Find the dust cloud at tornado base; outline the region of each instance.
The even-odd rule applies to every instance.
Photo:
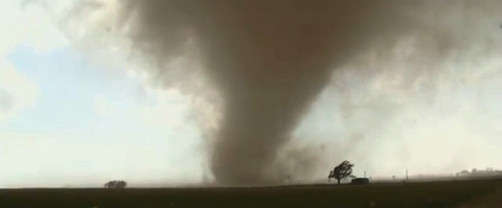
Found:
[[[350,149],[359,144],[366,133],[375,130],[399,110],[411,106],[410,101],[416,96],[428,101],[457,73],[451,71],[455,64],[469,65],[500,50],[500,38],[495,36],[501,3],[497,1],[432,1],[374,0],[344,1],[261,0],[251,1],[220,0],[214,1],[170,0],[163,1],[147,0],[138,1],[82,1],[74,6],[79,16],[69,20],[86,18],[85,14],[106,13],[106,6],[115,7],[109,15],[102,14],[102,20],[86,33],[87,41],[96,39],[102,30],[125,39],[130,45],[130,54],[150,65],[146,72],[158,87],[177,88],[188,95],[201,98],[216,111],[217,118],[212,128],[206,128],[209,167],[217,183],[227,185],[252,185],[281,183],[287,178],[308,178],[326,171],[325,162],[341,161],[350,154]],[[334,93],[340,108],[335,112],[348,120],[356,116],[353,112],[363,101],[356,96],[367,97],[365,108],[375,112],[365,119],[367,126],[335,124],[349,130],[343,143],[332,146],[291,142],[298,127],[315,125],[300,125],[318,98],[328,96],[329,92]],[[336,157],[327,159],[323,149],[333,149]],[[174,67],[181,59],[191,67]],[[79,21],[63,21],[62,25],[79,24]],[[357,90],[366,87],[371,90]]]

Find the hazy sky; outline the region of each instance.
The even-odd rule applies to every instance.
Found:
[[[44,9],[35,5],[20,6],[19,0],[0,2],[1,17],[0,22],[3,27],[0,36],[0,187],[37,186],[100,186],[108,180],[123,179],[133,184],[144,184],[200,181],[202,177],[201,150],[201,137],[197,126],[190,118],[192,114],[190,100],[175,90],[158,90],[145,88],[140,82],[121,69],[107,68],[91,63],[70,45],[69,41],[49,17]]]
[[[0,130],[0,187],[65,186],[100,186],[108,180],[121,179],[128,181],[131,186],[196,183],[212,179],[208,164],[206,142],[200,114],[204,113],[204,125],[212,125],[208,120],[217,120],[218,113],[213,114],[204,103],[174,87],[164,88],[146,81],[144,71],[133,68],[146,65],[134,65],[124,61],[129,56],[120,37],[105,35],[93,46],[87,46],[88,31],[116,16],[117,1],[96,1],[104,4],[99,13],[85,17],[85,24],[75,26],[58,20],[66,10],[65,3],[45,7],[38,4],[22,4],[15,0],[0,1]],[[326,87],[293,133],[292,140],[279,157],[304,151],[311,155],[302,168],[316,169],[304,179],[324,179],[332,166],[346,159],[356,164],[354,173],[360,175],[365,171],[373,177],[402,176],[407,168],[412,175],[425,174],[450,174],[465,169],[502,168],[502,59],[502,38],[501,19],[489,19],[471,29],[479,31],[466,33],[463,41],[470,44],[458,48],[459,52],[445,58],[440,71],[431,75],[416,74],[420,79],[409,80],[410,71],[402,68],[418,68],[424,61],[413,58],[414,36],[399,39],[387,55],[369,50],[356,59],[357,64],[348,64],[334,73],[331,83]],[[359,76],[360,71],[351,70],[359,67],[368,67],[365,76]],[[185,63],[182,56],[172,67],[183,68]],[[369,76],[372,68],[387,68]],[[383,65],[378,61],[383,58],[393,60]],[[103,33],[96,32],[90,34],[98,36]]]

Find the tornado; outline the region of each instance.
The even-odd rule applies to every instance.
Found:
[[[121,17],[130,21],[128,35],[135,49],[159,65],[148,72],[154,76],[166,74],[170,69],[165,65],[182,53],[187,42],[193,43],[200,55],[199,63],[212,86],[222,97],[221,120],[212,134],[215,138],[211,141],[210,168],[217,182],[223,185],[257,185],[278,183],[278,178],[270,173],[278,152],[291,138],[292,133],[317,97],[330,81],[333,72],[351,61],[363,51],[378,48],[383,51],[392,47],[396,40],[402,37],[416,35],[423,37],[424,43],[419,46],[425,56],[431,59],[440,59],[448,53],[455,43],[446,29],[426,21],[427,15],[439,15],[453,5],[462,7],[468,1],[440,1],[374,0],[218,0],[211,1],[193,0],[146,0],[142,1],[124,1]],[[171,76],[169,81],[183,80],[183,73]],[[196,89],[188,92],[197,95]]]

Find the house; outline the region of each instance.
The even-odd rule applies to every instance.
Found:
[[[351,184],[361,185],[362,184],[369,184],[369,179],[367,178],[354,178],[351,180]]]

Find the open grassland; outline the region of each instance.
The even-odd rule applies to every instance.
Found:
[[[367,185],[309,185],[243,188],[184,188],[128,189],[118,190],[96,189],[9,189],[0,190],[0,208],[55,207],[76,208],[81,207],[90,208],[94,207],[105,208],[118,207],[129,208],[140,207],[144,208],[157,207],[306,207],[442,207],[502,207],[502,179],[492,179],[488,180],[452,181],[412,183],[378,183]]]

